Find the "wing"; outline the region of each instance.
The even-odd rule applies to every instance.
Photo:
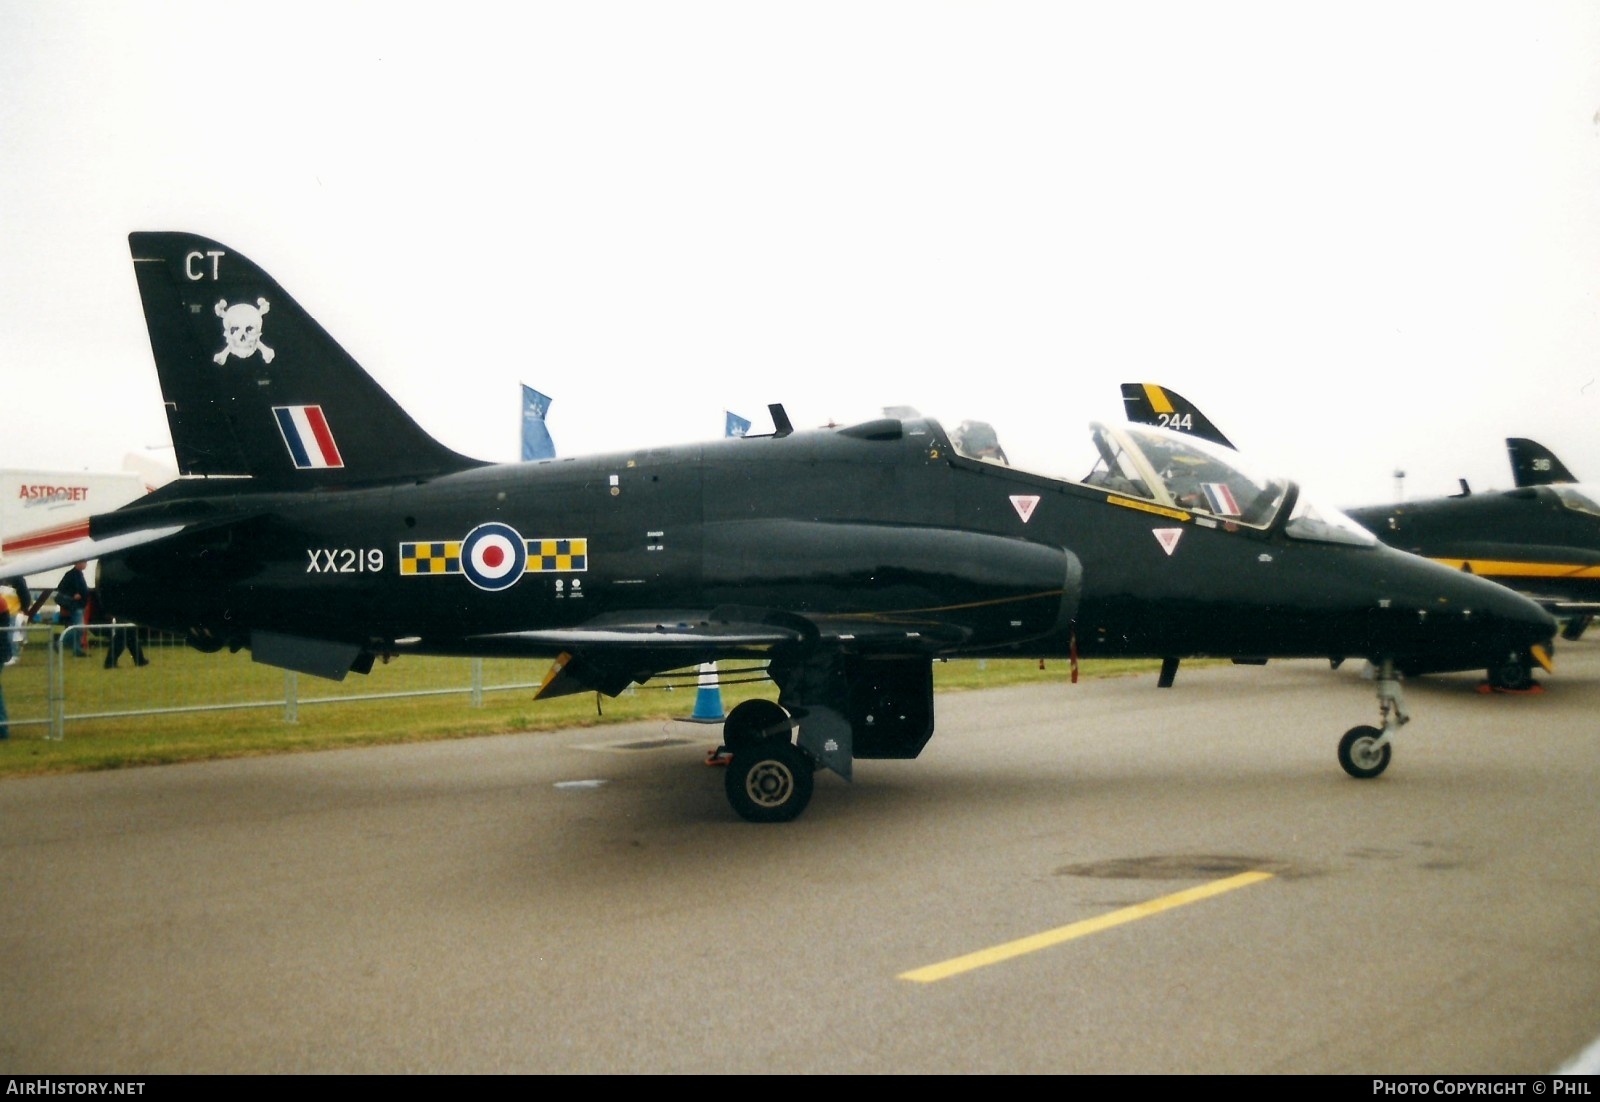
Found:
[[[842,651],[931,655],[962,642],[966,631],[951,625],[913,617],[879,615],[807,617],[778,610],[724,607],[709,612],[683,613],[668,611],[618,618],[601,618],[578,627],[507,632],[471,637],[478,649],[498,648],[525,653],[556,653],[555,662],[536,696],[545,698],[595,690],[613,696],[660,673],[727,658],[764,657],[777,647],[819,644]]]

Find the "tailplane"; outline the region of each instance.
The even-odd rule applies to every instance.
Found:
[[[427,478],[482,465],[443,446],[424,431],[275,280],[241,254],[197,235],[170,232],[134,232],[128,237],[180,475],[252,478],[252,489],[276,490],[348,487]]]

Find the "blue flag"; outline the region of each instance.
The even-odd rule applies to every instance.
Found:
[[[725,411],[726,420],[725,437],[744,437],[751,426],[750,421],[731,412]]]
[[[549,397],[523,384],[522,389],[522,461],[554,458],[555,449],[545,421],[545,417],[551,401]]]

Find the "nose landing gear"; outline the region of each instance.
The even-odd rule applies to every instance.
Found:
[[[1377,668],[1377,691],[1382,727],[1363,725],[1352,728],[1339,740],[1338,755],[1339,763],[1348,775],[1359,779],[1373,779],[1385,771],[1392,758],[1392,735],[1411,718],[1405,709],[1401,684],[1392,659],[1383,659]]]

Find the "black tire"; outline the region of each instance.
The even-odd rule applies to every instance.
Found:
[[[1340,765],[1350,776],[1360,779],[1371,779],[1383,773],[1390,763],[1392,747],[1388,742],[1374,750],[1374,745],[1382,735],[1382,731],[1375,727],[1365,725],[1351,728],[1339,742],[1338,755]]]
[[[725,792],[732,807],[745,820],[757,823],[787,822],[797,818],[808,805],[814,786],[813,765],[810,759],[792,743],[767,739],[743,750],[736,750],[725,774]]]
[[[756,746],[762,742],[772,739],[788,741],[789,731],[787,724],[788,712],[775,702],[759,698],[744,701],[733,708],[723,723],[723,742],[728,749],[735,752]]]
[[[1508,659],[1487,670],[1487,679],[1491,688],[1512,691],[1524,691],[1532,687],[1534,683],[1530,664],[1522,657]]]

